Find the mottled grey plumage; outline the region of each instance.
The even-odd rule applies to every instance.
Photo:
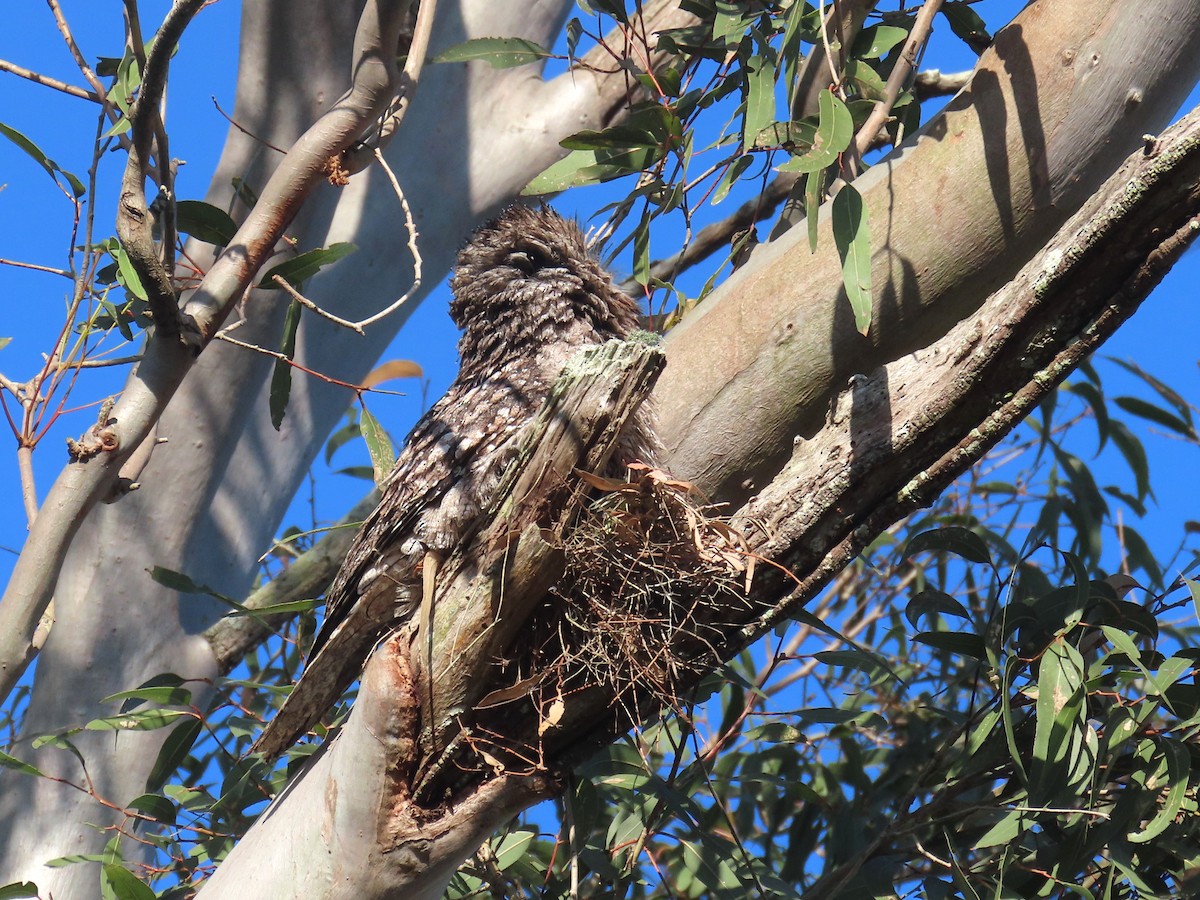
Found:
[[[566,362],[582,348],[626,336],[638,326],[637,304],[614,286],[610,276],[589,252],[579,227],[551,210],[513,206],[478,230],[460,253],[452,280],[451,316],[464,332],[459,344],[460,372],[448,391],[414,427],[387,482],[379,506],[361,527],[327,595],[326,616],[302,677],[254,748],[274,758],[308,730],[358,675],[378,637],[408,616],[422,599],[419,566],[427,550],[450,551],[478,525],[516,448],[517,433],[537,412]],[[634,433],[624,436],[623,445],[644,453],[653,445],[647,415],[635,416]]]

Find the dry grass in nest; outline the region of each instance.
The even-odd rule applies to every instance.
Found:
[[[558,685],[568,690],[586,683],[605,687],[619,703],[631,684],[647,690],[660,701],[672,702],[680,685],[688,683],[712,666],[731,622],[730,607],[745,607],[754,565],[741,535],[694,501],[691,487],[647,466],[631,466],[636,481],[622,483],[580,474],[603,495],[588,507],[566,537],[567,572],[550,599],[556,612],[538,654],[546,663],[554,659]]]

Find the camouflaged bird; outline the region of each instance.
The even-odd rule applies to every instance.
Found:
[[[638,305],[614,285],[612,278],[589,252],[581,229],[549,208],[533,209],[515,204],[478,230],[460,252],[452,279],[451,317],[464,332],[459,343],[460,371],[448,391],[415,426],[386,481],[378,508],[364,522],[326,596],[326,616],[299,682],[253,748],[272,759],[311,728],[358,676],[379,638],[409,618],[422,599],[421,563],[430,550],[443,558],[474,531],[495,493],[506,464],[515,456],[520,429],[535,416],[565,364],[582,349],[627,336],[638,327]],[[621,441],[626,456],[647,458],[654,441],[648,412],[636,414]]]

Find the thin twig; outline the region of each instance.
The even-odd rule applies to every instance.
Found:
[[[143,358],[141,354],[107,359],[85,359],[73,362],[67,361],[60,361],[55,364],[56,369],[60,370],[71,369],[96,368],[111,367],[139,362]]]
[[[887,122],[894,104],[916,64],[918,56],[931,31],[934,17],[942,5],[942,0],[926,0],[919,12],[901,53],[886,83],[884,99],[877,102],[855,137],[855,150],[859,157],[869,150],[877,135]]]
[[[107,91],[92,68],[88,64],[85,57],[80,50],[59,5],[58,0],[47,0],[59,30],[74,61],[96,94],[96,99],[104,102],[107,106],[111,105],[107,100]]]
[[[418,235],[410,207],[394,173],[386,162],[380,149],[376,148],[374,152],[375,157],[384,170],[402,206],[406,229],[409,235],[408,248],[413,258],[414,276],[412,285],[402,296],[385,309],[357,322],[349,321],[323,309],[313,301],[303,295],[278,274],[273,277],[274,282],[292,297],[295,301],[316,314],[332,322],[361,334],[365,334],[365,327],[381,320],[392,314],[411,298],[422,285],[422,260],[417,243]]]
[[[234,128],[260,144],[281,154],[286,154],[286,150],[275,145],[251,132],[244,127],[222,109],[215,95],[209,95],[218,113]]]
[[[5,258],[0,258],[0,264],[39,271],[57,275],[70,279],[74,277],[72,273],[66,270],[13,260]]]
[[[102,102],[101,98],[92,91],[70,84],[55,78],[38,73],[19,65],[6,60],[0,59],[0,71],[5,71],[38,84],[67,94],[71,96],[96,102]]]
[[[309,368],[295,361],[282,352],[270,350],[258,345],[236,339],[230,336],[227,331],[221,331],[214,334],[214,339],[223,341],[244,349],[274,358],[287,364],[300,371],[333,385],[350,389],[356,392],[361,392],[365,389],[358,385],[337,379]]]

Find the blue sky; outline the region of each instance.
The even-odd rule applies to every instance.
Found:
[[[186,160],[176,187],[181,198],[202,197],[228,127],[211,99],[231,110],[236,66],[239,3],[221,0],[203,10],[187,33],[173,62],[168,114],[173,152]],[[1189,306],[1200,278],[1200,251],[1191,250],[1133,320],[1104,350],[1104,354],[1131,359],[1190,398],[1200,397],[1200,383]],[[7,141],[0,142],[0,257],[60,267],[70,235],[63,226],[68,206],[42,171]],[[34,139],[55,162],[83,177],[88,164],[95,119],[93,105],[0,72],[0,120]],[[70,288],[66,279],[0,265],[5,308],[0,335],[13,341],[0,352],[0,372],[13,380],[25,380],[36,368]],[[404,398],[379,398],[371,407],[398,438],[453,378],[455,332],[445,312],[448,293],[444,285],[414,314],[389,355],[416,360],[431,379],[428,401],[416,389]],[[1200,517],[1190,476],[1198,461],[1197,449],[1137,424],[1152,458],[1152,480],[1158,502],[1143,525],[1144,533],[1164,554],[1177,544],[1182,521]],[[83,84],[44,3],[34,0],[17,0],[0,35],[0,57],[73,84]],[[120,3],[93,0],[63,0],[62,5],[85,57],[121,56]],[[17,480],[14,442],[0,438],[0,575],[6,576],[25,531]],[[39,494],[43,496],[65,459],[64,437],[82,432],[93,419],[91,410],[65,416],[35,453]],[[334,518],[361,494],[365,484],[347,477],[317,474],[319,516]],[[558,205],[584,218],[625,190],[621,184],[567,194]],[[942,26],[926,60],[946,70],[969,67],[971,58]],[[119,389],[124,370],[92,372],[72,402],[92,402]],[[1153,398],[1142,385],[1111,365],[1100,368],[1110,390]],[[1011,0],[986,0],[977,7],[994,29],[1021,5]],[[98,197],[98,234],[111,234],[114,189]],[[158,21],[171,4],[165,0],[144,0],[140,5],[145,23]],[[335,457],[333,469],[366,461],[361,447],[346,447]],[[284,525],[310,526],[307,498],[301,499]],[[102,175],[111,181],[119,175],[122,160],[113,154],[104,164]],[[710,214],[715,218],[732,209],[738,198],[732,197]],[[1200,93],[1194,92],[1185,110],[1200,101]],[[672,248],[663,244],[654,255],[669,253]],[[1082,445],[1078,451],[1086,459],[1091,450]]]

